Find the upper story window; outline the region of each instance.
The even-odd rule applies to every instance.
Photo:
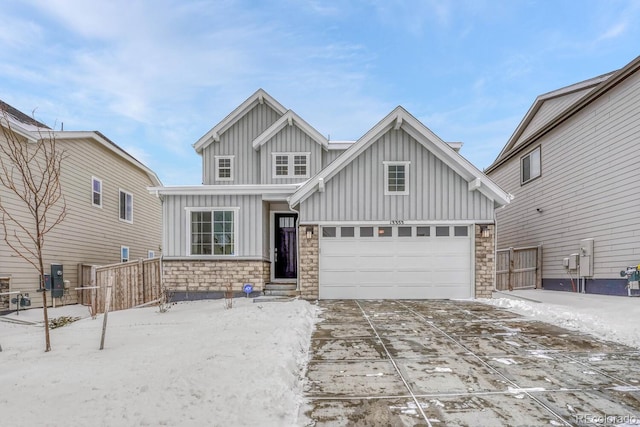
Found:
[[[408,180],[409,165],[411,163],[407,161],[399,162],[393,162],[388,161],[384,162],[385,182],[384,195],[409,195]]]
[[[217,181],[233,181],[233,171],[234,156],[215,156],[215,176]]]
[[[133,195],[123,190],[119,190],[119,216],[120,220],[125,221],[131,223],[133,222]]]
[[[309,178],[309,157],[310,153],[273,153],[273,178]]]
[[[102,181],[96,177],[92,177],[92,205],[96,207],[102,207]]]
[[[521,158],[521,183],[524,184],[539,177],[541,174],[541,149],[539,145],[538,147],[533,150]]]
[[[236,255],[236,250],[235,244],[237,232],[237,224],[236,219],[238,208],[225,208],[218,210],[190,210],[189,234],[190,238],[189,249],[189,255]]]

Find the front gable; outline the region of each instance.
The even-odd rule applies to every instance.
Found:
[[[289,200],[292,207],[300,205],[301,216],[305,221],[412,220],[493,219],[493,208],[509,203],[509,196],[453,149],[400,106],[393,111],[325,169],[302,186]],[[388,194],[389,164],[407,171],[408,194]]]

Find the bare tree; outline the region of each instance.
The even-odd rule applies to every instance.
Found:
[[[65,157],[65,152],[57,147],[55,136],[49,129],[38,128],[37,137],[29,139],[12,127],[11,117],[5,109],[0,109],[0,128],[4,138],[0,142],[0,184],[16,196],[20,207],[12,206],[4,197],[0,198],[0,212],[5,242],[16,254],[34,267],[38,272],[40,281],[39,286],[42,291],[45,331],[45,353],[51,350],[45,281],[43,251],[47,234],[63,221],[66,215],[66,205],[62,191],[60,178],[62,162]]]

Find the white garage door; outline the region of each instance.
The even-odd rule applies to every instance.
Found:
[[[319,298],[324,299],[439,299],[468,298],[472,296],[471,263],[471,226],[395,226],[357,226],[321,227],[320,238],[320,259]]]

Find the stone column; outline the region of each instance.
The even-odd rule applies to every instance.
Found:
[[[494,237],[495,229],[495,225],[481,225],[475,224],[475,298],[491,298],[494,287],[495,253]]]
[[[318,299],[319,289],[319,227],[316,225],[301,225],[298,230],[299,242],[299,256],[300,264],[298,269],[299,279],[300,295],[303,299],[312,300]]]

